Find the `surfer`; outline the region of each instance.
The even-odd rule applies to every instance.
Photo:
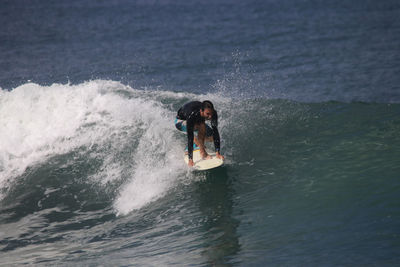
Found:
[[[214,142],[216,157],[223,160],[224,158],[220,153],[220,138],[217,126],[218,126],[218,115],[211,101],[206,100],[202,102],[196,101],[189,102],[179,109],[175,121],[175,125],[178,130],[187,133],[188,143],[187,151],[189,160],[188,163],[189,166],[194,166],[193,157],[193,142],[200,148],[200,154],[203,159],[209,159],[212,157],[206,152],[204,144],[205,141]],[[211,127],[206,124],[205,120],[211,120]],[[195,131],[197,132],[197,137],[193,136]]]

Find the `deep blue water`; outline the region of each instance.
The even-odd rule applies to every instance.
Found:
[[[0,6],[0,265],[100,266],[397,266],[400,261],[400,1],[320,1],[316,0],[248,1],[4,1]],[[218,110],[223,153],[227,160],[223,167],[207,172],[191,172],[182,160],[186,139],[174,129],[173,119],[178,108],[188,101],[211,99]]]

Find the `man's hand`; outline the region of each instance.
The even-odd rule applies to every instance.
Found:
[[[216,157],[222,160],[224,160],[224,156],[223,156],[218,152],[216,152]]]
[[[188,164],[189,167],[193,167],[194,165],[193,159],[189,159]]]

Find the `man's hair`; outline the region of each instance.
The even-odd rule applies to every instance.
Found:
[[[207,100],[206,100],[202,102],[202,108],[201,108],[203,111],[208,108],[212,110],[214,110],[214,107],[211,101]]]

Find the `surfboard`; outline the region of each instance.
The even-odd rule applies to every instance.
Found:
[[[215,168],[221,166],[225,162],[221,159],[217,158],[215,153],[211,153],[207,152],[213,158],[209,159],[202,159],[200,154],[200,150],[198,149],[194,151],[193,152],[193,160],[194,164],[193,168],[196,170],[207,170]],[[184,160],[187,165],[189,161],[188,155],[184,155]]]

